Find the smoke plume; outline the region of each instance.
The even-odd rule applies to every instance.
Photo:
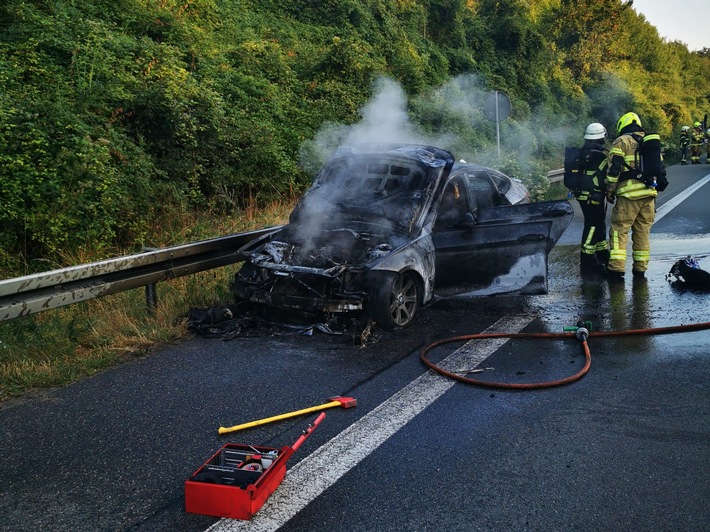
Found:
[[[558,109],[538,108],[530,109],[527,103],[512,99],[512,115],[499,123],[500,156],[495,122],[487,118],[483,110],[485,101],[491,92],[477,75],[461,75],[425,93],[408,98],[402,87],[394,80],[384,77],[376,80],[372,98],[360,111],[361,121],[351,125],[329,123],[324,125],[314,139],[302,145],[302,166],[312,176],[333,151],[340,145],[364,143],[406,143],[431,145],[451,151],[456,158],[493,167],[525,181],[534,196],[544,194],[548,186],[547,171],[561,167],[565,145],[581,145],[583,131],[589,122],[602,122],[611,133],[620,109],[629,103],[628,92],[611,78],[587,98],[580,98],[579,108],[564,113]],[[413,122],[413,116],[419,117],[420,123]]]

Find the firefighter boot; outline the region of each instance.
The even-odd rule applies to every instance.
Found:
[[[599,270],[602,274],[606,274],[607,265],[609,261],[610,257],[610,251],[606,248],[605,250],[597,251],[596,256],[598,262],[598,266]]]
[[[610,283],[623,282],[624,280],[624,272],[620,271],[611,270],[607,270],[607,279]]]
[[[583,277],[586,277],[599,274],[601,270],[600,265],[595,255],[582,252],[580,256],[580,272]]]

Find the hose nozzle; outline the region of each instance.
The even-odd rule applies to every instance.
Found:
[[[587,328],[583,327],[579,327],[578,329],[577,327],[575,334],[578,339],[585,342],[589,334],[589,330]]]
[[[567,326],[563,327],[563,331],[568,332],[574,332],[577,338],[583,341],[588,337],[590,329],[592,331],[592,325],[591,321],[585,321],[579,320],[575,326]]]

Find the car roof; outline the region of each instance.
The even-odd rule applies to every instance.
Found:
[[[343,158],[349,158],[360,155],[367,156],[367,155],[380,156],[392,156],[403,157],[416,160],[426,166],[436,168],[447,164],[451,167],[456,163],[453,154],[446,150],[432,146],[420,144],[376,143],[361,143],[359,144],[345,145],[339,146],[331,156],[326,164],[335,160]]]

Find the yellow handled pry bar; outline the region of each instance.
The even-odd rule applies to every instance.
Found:
[[[327,403],[295,411],[274,416],[237,425],[230,427],[219,427],[218,432],[221,435],[269,423],[275,421],[281,420],[339,406],[345,408],[355,407],[357,403],[356,399],[349,397],[335,397],[328,399]]]

